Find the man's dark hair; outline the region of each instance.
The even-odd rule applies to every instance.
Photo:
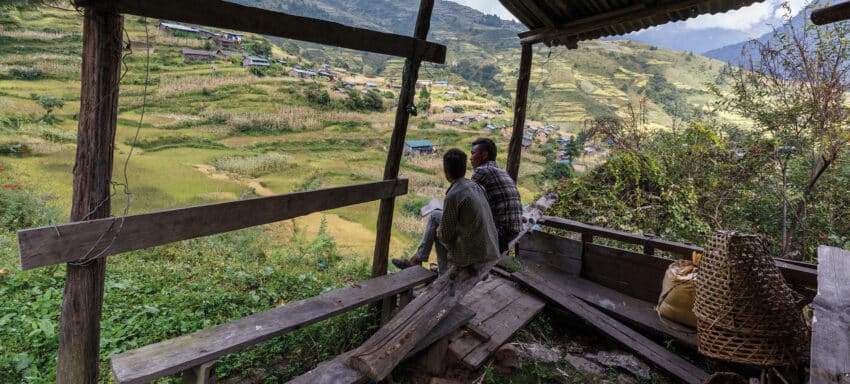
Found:
[[[488,138],[477,138],[472,144],[473,147],[477,145],[483,145],[488,153],[488,161],[496,161],[497,151],[494,141]]]
[[[462,150],[455,148],[447,150],[443,157],[443,164],[445,172],[453,179],[458,179],[464,176],[466,172],[467,155]]]

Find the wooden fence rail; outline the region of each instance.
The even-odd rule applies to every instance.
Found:
[[[446,46],[411,37],[353,27],[333,22],[240,5],[232,2],[217,0],[76,0],[75,5],[106,11],[144,16],[274,36],[363,51],[390,55],[399,57],[414,58],[437,63],[445,63]]]
[[[596,236],[632,244],[643,246],[643,254],[653,255],[655,250],[661,250],[688,257],[694,252],[704,253],[705,249],[699,246],[664,240],[648,236],[643,236],[566,219],[550,216],[544,216],[538,223],[550,227],[580,233],[584,244],[592,244],[594,236]],[[797,261],[778,258],[774,258],[784,277],[788,283],[794,286],[807,288],[811,289],[817,287],[817,270],[815,265]],[[809,292],[812,296],[814,292]]]
[[[408,183],[406,179],[401,179],[347,186],[205,205],[123,217],[115,217],[18,231],[21,265],[24,270],[87,258],[102,257],[188,239],[221,233],[293,218],[316,212],[398,196],[407,193]]]

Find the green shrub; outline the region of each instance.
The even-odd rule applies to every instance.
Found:
[[[38,80],[44,78],[45,76],[44,72],[38,69],[32,68],[13,68],[8,71],[8,76],[13,79],[24,80]]]
[[[0,155],[11,156],[27,156],[32,154],[33,152],[32,148],[28,144],[18,141],[0,141]]]
[[[178,148],[183,147],[190,148],[213,149],[221,149],[227,147],[222,144],[206,138],[181,135],[165,136],[148,139],[141,139],[136,141],[135,146],[150,152],[173,148]],[[124,144],[133,145],[132,140],[126,140]]]

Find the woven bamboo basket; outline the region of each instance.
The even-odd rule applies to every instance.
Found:
[[[696,294],[694,308],[697,322],[699,349],[704,355],[734,362],[761,365],[786,365],[795,363],[805,348],[805,326],[799,306],[800,296],[786,285],[783,277],[759,237],[726,231],[717,231],[709,237],[696,282]]]

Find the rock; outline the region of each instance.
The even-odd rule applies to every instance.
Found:
[[[602,351],[595,354],[589,354],[585,355],[587,358],[605,366],[612,366],[617,367],[639,377],[649,379],[651,370],[650,367],[634,356],[629,354],[618,352],[610,352]]]
[[[524,344],[521,345],[526,357],[532,360],[543,363],[556,363],[561,360],[561,355],[558,351],[536,343]]]
[[[593,375],[601,375],[605,373],[605,369],[601,366],[581,356],[576,355],[572,354],[567,354],[563,357],[568,363],[576,369],[587,373]]]
[[[498,366],[509,368],[522,368],[523,351],[513,343],[509,343],[504,345],[497,350],[495,354],[495,361]]]
[[[3,267],[5,268],[0,268],[0,275],[4,275],[2,276],[8,275],[10,274],[10,270],[11,269]]]
[[[622,373],[620,373],[617,378],[617,382],[621,384],[637,384],[638,382],[636,378],[634,376]]]

